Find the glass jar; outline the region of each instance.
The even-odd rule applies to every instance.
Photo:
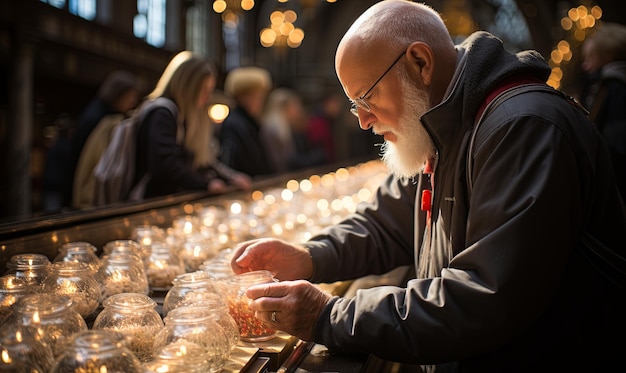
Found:
[[[45,255],[33,253],[28,253],[24,254],[17,254],[12,256],[6,265],[8,269],[7,274],[14,274],[18,277],[24,278],[28,285],[37,288],[39,288],[49,273],[50,260]]]
[[[186,236],[180,254],[185,264],[186,271],[189,272],[195,271],[199,269],[203,262],[216,256],[217,251],[209,238],[201,233],[194,233]]]
[[[165,316],[172,310],[179,306],[186,298],[193,299],[201,298],[205,293],[218,294],[217,288],[213,285],[212,280],[206,272],[197,271],[195,272],[186,273],[176,276],[172,282],[173,286],[167,293],[163,302],[163,315]]]
[[[102,290],[101,302],[113,295],[123,293],[139,293],[148,295],[149,291],[148,281],[142,260],[135,254],[127,252],[114,252],[103,256],[100,268],[96,275],[96,279]]]
[[[136,241],[128,239],[120,239],[107,242],[103,247],[103,251],[102,256],[110,254],[114,252],[131,253],[135,254],[141,259],[142,265],[146,262],[149,256],[150,252],[147,250],[143,250],[140,244]]]
[[[0,325],[4,325],[12,316],[14,304],[20,299],[29,294],[34,293],[34,289],[29,285],[26,279],[22,277],[18,277],[14,274],[8,274],[0,277]]]
[[[15,315],[17,324],[36,327],[43,342],[50,347],[55,358],[59,356],[63,353],[64,345],[71,337],[80,332],[88,329],[87,324],[80,314],[71,307],[72,301],[67,297],[53,294],[39,293],[26,295],[15,304]]]
[[[42,292],[55,295],[61,295],[69,297],[72,302],[72,308],[76,310],[82,317],[87,318],[93,315],[100,305],[99,301],[101,296],[101,287],[96,280],[94,275],[89,267],[85,264],[81,262],[70,262],[56,262],[52,263],[50,274],[42,284]]]
[[[97,249],[92,243],[76,241],[78,242],[70,242],[62,245],[58,250],[58,254],[53,260],[53,262],[79,262],[87,264],[93,274],[97,273],[100,263],[100,259],[97,255]]]
[[[238,325],[230,314],[228,304],[219,295],[207,293],[199,297],[188,297],[181,302],[178,307],[200,307],[210,311],[212,317],[219,325],[223,330],[229,342],[230,346],[229,350],[231,354],[236,347],[240,338],[239,329]]]
[[[159,373],[163,372],[174,373],[204,373],[210,371],[209,362],[204,357],[204,348],[197,344],[182,339],[161,348],[155,352],[155,358],[151,361],[144,363],[145,373]]]
[[[256,318],[253,311],[248,308],[250,300],[245,294],[248,287],[256,284],[267,283],[275,281],[271,273],[265,270],[260,270],[240,274],[233,276],[228,279],[229,289],[228,304],[229,302],[229,310],[231,315],[239,327],[240,339],[246,342],[257,342],[270,340],[276,336],[277,330],[267,327],[263,322]]]
[[[143,368],[140,362],[126,346],[125,338],[122,334],[106,330],[88,330],[78,334],[68,343],[65,353],[58,358],[54,367],[50,373],[66,373],[70,372],[79,373],[99,373],[106,372],[143,373]]]
[[[113,295],[106,299],[103,304],[103,310],[99,313],[94,322],[92,329],[97,330],[110,330],[119,332],[126,336],[128,340],[128,348],[133,352],[140,362],[145,362],[151,360],[153,355],[153,348],[155,336],[164,326],[163,320],[155,309],[157,303],[145,294],[133,293],[123,293]]]
[[[201,271],[207,272],[214,281],[216,287],[225,294],[228,288],[228,279],[235,274],[230,264],[230,260],[224,259],[226,258],[217,257],[206,261],[199,267],[200,272]]]
[[[228,339],[219,325],[214,319],[212,312],[201,307],[180,307],[171,311],[164,319],[165,326],[157,335],[155,339],[154,350],[157,351],[166,346],[181,340],[196,344],[203,347],[204,351],[202,355],[203,359],[207,361],[210,372],[220,372],[230,356],[230,351]]]
[[[0,331],[0,372],[38,372],[42,373],[49,372],[54,365],[54,359],[51,348],[43,342],[35,327],[23,325],[18,325],[14,323],[5,325]]]
[[[171,289],[172,281],[179,275],[185,273],[185,268],[182,259],[166,245],[162,243],[153,243],[151,249],[151,253],[146,266],[146,273],[150,288],[154,290],[159,290],[163,291]]]

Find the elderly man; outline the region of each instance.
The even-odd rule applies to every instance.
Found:
[[[237,273],[260,269],[270,269],[281,282],[251,287],[247,293],[258,318],[300,338],[323,344],[332,351],[374,354],[385,360],[420,365],[424,371],[501,372],[555,371],[568,369],[601,371],[622,359],[625,343],[614,343],[608,335],[624,332],[623,278],[609,274],[610,264],[623,265],[626,247],[626,214],[620,202],[606,147],[596,129],[576,103],[544,84],[551,70],[537,52],[508,53],[498,39],[485,32],[477,32],[455,47],[440,16],[424,4],[398,0],[386,0],[373,5],[357,19],[340,42],[336,55],[336,71],[361,126],[385,137],[383,158],[392,173],[370,204],[362,205],[357,213],[302,244],[291,244],[275,239],[261,239],[240,244],[231,263]],[[414,265],[416,275],[403,284],[358,290],[353,298],[332,297],[311,284],[356,278],[368,274],[381,274],[403,265]],[[486,105],[502,92],[507,98],[488,110],[477,128],[476,123]]]

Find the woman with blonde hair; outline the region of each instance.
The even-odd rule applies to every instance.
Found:
[[[153,91],[149,94],[144,102],[161,97],[166,98],[174,102],[178,109],[176,116],[166,107],[151,110],[139,128],[137,148],[136,182],[147,173],[150,177],[145,190],[145,198],[170,194],[185,190],[206,190],[212,193],[220,193],[226,191],[229,184],[241,189],[250,189],[251,181],[248,175],[233,170],[217,160],[219,149],[219,143],[213,134],[214,126],[208,115],[208,105],[216,83],[216,75],[215,68],[209,60],[188,51],[184,51],[174,56],[166,68]]]

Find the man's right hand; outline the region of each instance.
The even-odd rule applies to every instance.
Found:
[[[313,264],[309,251],[305,248],[301,246],[291,244],[281,240],[272,238],[264,238],[243,242],[237,246],[231,262],[232,269],[237,274],[258,270],[267,270],[271,272],[276,279],[283,281],[290,280],[307,279],[311,277],[313,268]]]

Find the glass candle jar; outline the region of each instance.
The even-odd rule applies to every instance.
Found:
[[[54,364],[54,359],[51,348],[43,342],[35,327],[23,325],[18,325],[14,324],[4,325],[0,333],[0,372],[39,372],[44,373],[50,371]]]
[[[160,373],[164,372],[173,373],[204,373],[210,371],[209,362],[204,357],[205,351],[203,347],[197,344],[182,339],[165,346],[156,351],[154,360],[144,363],[145,373]]]
[[[97,273],[100,263],[100,259],[97,255],[97,248],[90,243],[78,241],[76,242],[71,242],[64,244],[59,248],[57,256],[53,260],[53,262],[79,262],[87,264],[93,274]]]
[[[59,356],[63,351],[64,345],[71,337],[80,332],[88,329],[87,324],[80,314],[71,308],[71,300],[67,297],[53,294],[39,293],[26,295],[15,304],[15,315],[17,324],[31,326],[36,328],[43,342],[50,347],[55,358]]]
[[[200,307],[210,311],[212,317],[219,325],[223,330],[229,342],[230,347],[229,349],[231,354],[236,347],[240,338],[239,329],[238,325],[230,314],[228,304],[219,295],[207,293],[202,295],[199,297],[188,297],[181,302],[177,307]]]
[[[32,287],[28,284],[27,280],[22,277],[18,277],[14,274],[8,274],[0,277],[0,325],[4,325],[11,317],[13,312],[13,307],[15,303],[26,295],[34,292]]]
[[[153,243],[151,249],[151,253],[146,266],[146,272],[150,288],[154,290],[169,290],[175,277],[186,272],[182,259],[166,245],[161,243]]]
[[[217,253],[216,249],[209,238],[205,235],[201,233],[193,233],[186,236],[180,254],[185,264],[186,271],[190,272],[198,270],[202,263],[211,258],[215,257]]]
[[[72,308],[76,310],[82,317],[86,318],[93,315],[100,305],[99,301],[101,296],[101,287],[96,280],[94,275],[89,267],[85,264],[81,262],[56,262],[52,264],[50,274],[42,284],[42,292],[50,294],[67,296],[72,302]]]
[[[113,252],[102,257],[102,262],[98,272],[95,277],[102,290],[102,295],[99,302],[104,302],[107,298],[113,295],[123,293],[140,293],[148,296],[149,289],[147,276],[142,262],[139,256],[128,252]]]
[[[103,247],[103,251],[102,256],[110,254],[114,252],[132,253],[136,255],[141,259],[142,265],[146,262],[149,256],[150,252],[147,250],[143,250],[140,244],[136,241],[128,239],[120,239],[107,242]]]
[[[206,272],[198,271],[181,274],[175,277],[172,281],[173,286],[167,293],[163,302],[163,315],[166,316],[169,312],[177,307],[186,299],[194,299],[201,298],[205,293],[218,294],[217,288],[213,285],[212,280]]]
[[[145,294],[133,293],[123,293],[113,295],[106,299],[103,304],[103,310],[99,313],[94,322],[92,329],[97,330],[110,330],[122,333],[128,338],[128,348],[133,352],[140,362],[145,362],[151,360],[153,355],[153,347],[155,337],[164,326],[163,320],[156,310],[156,302]]]
[[[276,336],[277,330],[265,326],[265,324],[255,317],[254,312],[248,308],[250,299],[245,295],[247,288],[255,284],[267,283],[275,281],[272,275],[269,271],[261,270],[244,273],[230,277],[228,281],[229,287],[229,297],[228,295],[229,310],[231,315],[239,327],[240,339],[246,342],[257,342],[270,340]]]
[[[27,253],[25,254],[17,254],[12,256],[6,265],[8,269],[7,274],[13,274],[24,279],[28,285],[37,288],[39,288],[49,273],[49,267],[51,263],[47,257],[41,254],[31,253]]]
[[[165,326],[157,335],[155,339],[154,350],[159,350],[166,346],[176,342],[182,340],[202,346],[204,350],[203,359],[207,361],[209,368],[209,372],[220,372],[224,366],[230,355],[229,343],[227,337],[223,332],[218,323],[214,320],[212,312],[201,307],[180,307],[171,311],[164,319]]]
[[[95,373],[111,372],[143,373],[143,367],[137,358],[126,346],[125,338],[122,334],[106,330],[87,330],[76,335],[68,344],[64,353],[58,358],[54,367],[50,373],[84,372]]]

